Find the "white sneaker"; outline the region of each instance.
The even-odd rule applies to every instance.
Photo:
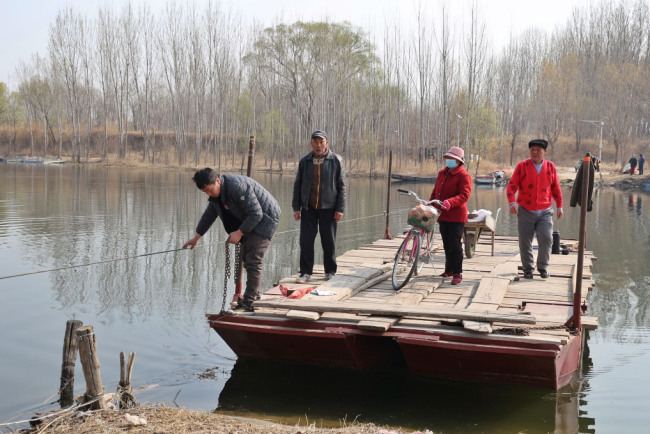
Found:
[[[325,280],[329,280],[333,278],[334,276],[335,278],[335,273],[333,272],[329,273],[326,273],[325,276]]]
[[[297,278],[296,277],[295,283],[303,284],[308,282],[311,278],[311,275],[303,273]]]

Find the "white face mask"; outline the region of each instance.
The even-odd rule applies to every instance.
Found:
[[[453,169],[457,167],[458,166],[458,162],[456,160],[452,159],[446,159],[445,161],[446,165],[449,169]]]

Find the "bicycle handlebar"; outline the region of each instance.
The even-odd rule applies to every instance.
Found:
[[[444,206],[442,201],[435,199],[428,201],[419,198],[415,192],[408,190],[398,189],[396,190],[402,194],[404,194],[410,196],[414,196],[419,203],[424,204],[429,204],[427,205],[433,204],[438,205],[441,209],[446,210],[448,209]]]

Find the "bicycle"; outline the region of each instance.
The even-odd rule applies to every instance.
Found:
[[[413,275],[418,275],[426,262],[431,264],[436,274],[437,274],[433,260],[433,242],[435,235],[432,224],[432,230],[428,231],[418,227],[412,226],[407,233],[395,256],[392,274],[392,285],[394,290],[399,290],[405,286]],[[444,210],[443,202],[435,199],[430,201],[426,201],[418,197],[415,192],[407,190],[397,189],[402,194],[415,197],[419,204],[426,205],[435,204]],[[407,267],[403,274],[399,275],[402,267]],[[426,239],[426,247],[422,250],[424,242]],[[400,280],[401,276],[405,279]],[[434,218],[437,218],[437,213]]]

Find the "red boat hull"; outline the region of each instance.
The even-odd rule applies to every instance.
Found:
[[[276,361],[290,363],[306,364],[349,369],[365,369],[379,364],[389,358],[396,349],[394,341],[377,336],[346,334],[339,330],[327,330],[326,325],[314,323],[310,324],[300,323],[298,328],[294,322],[283,322],[281,326],[268,321],[238,321],[239,318],[224,317],[220,320],[211,320],[211,326],[219,334],[238,357]]]
[[[261,320],[250,317],[215,316],[209,318],[211,327],[221,336],[238,357],[351,369],[365,369],[379,364],[393,357],[404,357],[413,375],[473,381],[515,384],[557,389],[567,384],[579,366],[581,351],[581,337],[573,337],[566,345],[540,344],[483,338],[479,336],[470,338],[435,332],[407,329],[392,329],[388,332],[371,332],[357,329],[354,325]]]
[[[402,338],[397,339],[407,361],[410,370],[414,375],[484,382],[515,384],[556,389],[568,384],[579,365],[581,342],[577,336],[567,344],[556,349],[542,349],[515,347],[499,345],[453,342],[442,340],[435,342],[427,342],[416,339]]]

